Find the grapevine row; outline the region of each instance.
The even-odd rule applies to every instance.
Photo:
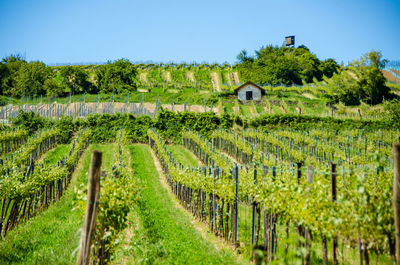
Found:
[[[25,143],[26,139],[29,135],[29,132],[24,130],[17,130],[13,131],[9,131],[5,132],[1,135],[0,136],[0,155],[3,155],[16,150],[22,145]]]
[[[348,242],[352,242],[361,238],[370,249],[392,251],[393,243],[393,218],[391,194],[393,172],[380,170],[379,172],[368,170],[357,169],[352,171],[344,171],[339,177],[333,166],[324,170],[320,167],[317,171],[312,167],[308,170],[303,163],[292,163],[295,167],[290,167],[279,165],[281,163],[299,161],[293,160],[282,161],[278,159],[276,162],[278,166],[273,174],[261,175],[257,173],[257,185],[252,185],[253,180],[244,173],[239,173],[239,191],[243,190],[240,197],[242,200],[245,193],[251,198],[256,198],[256,201],[266,213],[303,227],[315,236],[322,238],[340,238]],[[205,153],[212,153],[213,147],[200,137],[192,137],[198,133],[192,132],[190,138],[197,142],[197,146],[209,150],[201,150]],[[236,139],[231,150],[250,148],[245,139],[233,136],[224,138]],[[331,188],[334,175],[337,192],[335,201],[332,200]],[[311,176],[311,181],[306,180],[305,175]],[[189,135],[184,133],[183,138]],[[256,154],[254,148],[252,154]]]
[[[70,182],[72,174],[81,155],[86,148],[88,144],[91,134],[91,130],[82,130],[79,134],[78,138],[71,145],[69,155],[57,163],[57,165],[41,166],[32,167],[28,173],[22,171],[17,175],[10,177],[4,177],[0,179],[0,197],[2,200],[0,220],[0,231],[2,236],[6,236],[7,232],[12,229],[20,222],[28,219],[37,214],[42,210],[46,208],[53,202],[60,199],[63,193]]]

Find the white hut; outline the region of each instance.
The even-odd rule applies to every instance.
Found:
[[[246,83],[240,86],[234,90],[235,95],[237,95],[239,100],[243,101],[244,100],[261,100],[262,95],[266,94],[265,93],[265,90],[252,82],[246,82]]]

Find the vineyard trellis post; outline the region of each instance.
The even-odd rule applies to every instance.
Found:
[[[252,244],[255,245],[256,245],[256,226],[256,207],[257,205],[255,201],[255,198],[253,198],[252,213]],[[254,169],[254,184],[256,184],[257,180],[257,171],[255,167]]]
[[[396,246],[395,250],[396,264],[400,264],[400,143],[397,143],[393,145],[394,170],[393,189],[393,196],[394,216],[395,236]]]
[[[337,197],[336,184],[336,164],[332,163],[331,166],[331,183],[332,201],[335,202],[336,202]],[[333,265],[337,265],[338,264],[337,257],[337,239],[335,235],[333,235],[332,242],[332,263]]]
[[[305,233],[306,241],[306,250],[305,265],[309,265],[311,262],[311,251],[312,237],[312,233],[310,229],[306,229]],[[309,183],[311,185],[313,182],[313,178],[314,170],[313,166],[308,166],[307,177],[307,183]],[[308,196],[309,198],[309,193]]]
[[[237,243],[238,231],[238,205],[239,201],[238,186],[238,175],[239,171],[238,166],[235,162],[234,167],[234,174],[236,187],[235,192],[235,208],[234,225],[234,239],[235,247]]]
[[[92,153],[89,173],[88,184],[88,197],[86,210],[84,223],[81,236],[79,252],[77,260],[77,265],[85,265],[89,264],[90,250],[92,238],[95,226],[100,189],[100,172],[102,161],[102,152],[94,150]]]

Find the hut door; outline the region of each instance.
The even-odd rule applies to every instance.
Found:
[[[253,98],[253,92],[251,91],[246,91],[246,100],[252,100]]]

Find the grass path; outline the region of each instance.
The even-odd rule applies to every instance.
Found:
[[[233,264],[237,264],[236,258],[231,251],[224,249],[216,249],[214,245],[207,240],[194,228],[190,218],[186,212],[179,208],[177,209],[166,188],[162,186],[159,174],[153,160],[150,147],[146,145],[135,145],[129,147],[133,161],[132,165],[134,173],[141,181],[142,189],[141,199],[139,200],[137,211],[131,221],[137,221],[133,226],[135,230],[131,239],[130,246],[126,248],[129,260],[125,260],[124,264]]]
[[[75,264],[77,256],[73,254],[78,245],[80,237],[79,229],[81,228],[83,221],[83,213],[79,210],[75,209],[77,202],[75,199],[78,185],[87,185],[87,179],[90,162],[91,151],[96,149],[103,152],[103,169],[109,169],[111,165],[113,156],[113,145],[91,145],[84,153],[73,176],[71,184],[61,199],[42,213],[22,224],[8,234],[6,238],[0,242],[0,264]],[[47,157],[49,159],[59,154],[59,152],[54,151],[54,154]]]
[[[202,164],[200,160],[190,151],[183,146],[181,145],[168,145],[167,147],[169,151],[173,154],[174,158],[184,166],[187,167],[187,166],[194,167],[201,166]]]
[[[58,144],[54,149],[50,150],[44,154],[43,159],[45,165],[51,165],[55,164],[62,159],[62,158],[67,156],[70,148],[70,145],[64,144]]]

